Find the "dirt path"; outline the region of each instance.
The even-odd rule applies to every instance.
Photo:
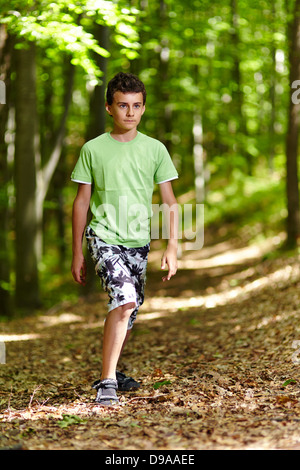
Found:
[[[133,335],[122,359],[123,370],[142,382],[138,392],[121,396],[121,407],[109,410],[96,406],[91,383],[98,377],[103,320],[105,313],[105,299],[102,294],[76,305],[62,304],[46,314],[1,325],[1,339],[6,345],[6,364],[0,365],[0,431],[0,447],[15,446],[25,449],[94,449],[125,450],[190,449],[300,449],[300,412],[299,369],[300,355],[299,302],[300,270],[298,257],[259,262],[260,252],[250,247],[239,247],[231,251],[227,243],[222,243],[201,253],[187,252],[180,262],[180,269],[176,277],[166,285],[161,282],[161,273],[155,269],[160,253],[152,252],[149,268],[146,301],[140,312]]]

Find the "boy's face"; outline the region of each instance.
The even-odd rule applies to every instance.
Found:
[[[106,109],[113,118],[114,122],[115,131],[120,132],[126,132],[131,130],[137,127],[145,110],[145,106],[143,103],[143,95],[141,92],[137,93],[123,93],[118,91],[114,93],[113,102],[110,106],[106,102]]]

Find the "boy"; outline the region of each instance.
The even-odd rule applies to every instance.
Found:
[[[150,240],[150,225],[153,181],[159,184],[162,202],[169,206],[169,237],[167,247],[162,257],[161,268],[168,264],[168,272],[162,281],[169,280],[177,271],[177,206],[171,183],[178,175],[169,155],[162,143],[139,132],[137,127],[145,110],[146,91],[143,83],[135,75],[119,72],[108,84],[106,98],[106,110],[113,120],[113,130],[103,134],[88,142],[82,147],[78,161],[70,178],[79,184],[77,195],[74,201],[72,218],[73,246],[72,273],[76,282],[85,285],[86,267],[82,249],[82,241],[89,205],[92,213],[92,219],[85,233],[89,250],[95,265],[95,269],[101,280],[102,286],[109,296],[108,313],[104,326],[102,368],[100,379],[92,385],[97,389],[96,402],[102,405],[119,404],[116,390],[132,386],[139,387],[138,383],[116,370],[120,355],[129,336],[139,307],[143,302],[147,262]]]

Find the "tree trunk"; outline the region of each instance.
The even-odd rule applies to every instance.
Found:
[[[199,114],[194,114],[193,137],[194,142],[193,151],[194,166],[195,178],[195,185],[196,203],[203,203],[205,199],[205,176],[204,161],[203,138],[203,132],[202,119]]]
[[[159,140],[163,142],[171,155],[172,141],[171,137],[172,133],[172,109],[169,102],[170,101],[169,82],[169,61],[170,55],[169,40],[164,36],[160,41],[159,73],[160,91],[160,96],[158,97],[161,104],[161,110],[159,118],[157,122],[159,127],[157,134]],[[161,30],[165,31],[167,27],[168,17],[168,3],[164,0],[160,0],[158,4],[159,9],[158,14]]]
[[[292,96],[293,92],[292,85],[296,80],[300,80],[300,0],[296,0],[294,10],[293,20],[289,26],[288,36],[290,40],[289,49],[290,74],[289,79],[291,89],[289,106],[288,125],[286,143],[286,181],[287,203],[288,214],[287,219],[287,244],[291,247],[295,247],[297,243],[297,238],[300,233],[299,195],[298,178],[298,143],[299,125],[300,105],[299,100],[293,100]]]
[[[106,58],[98,54],[94,54],[94,59],[98,67],[102,72],[102,83],[96,86],[91,93],[89,107],[90,111],[89,118],[89,122],[86,136],[87,140],[93,139],[105,131],[106,114],[105,105],[105,90],[106,86],[107,64],[107,58]],[[95,25],[95,28],[93,32],[94,36],[97,40],[100,46],[107,50],[109,49],[109,28],[101,25]]]
[[[94,58],[99,68],[103,72],[102,79],[102,83],[96,86],[91,93],[89,105],[90,112],[89,114],[90,118],[86,134],[86,140],[92,139],[105,132],[106,115],[105,104],[105,95],[107,68],[107,59],[97,54],[95,54]],[[87,270],[87,281],[85,286],[79,288],[81,296],[87,296],[96,290],[96,279],[93,261],[88,253],[86,254]],[[109,28],[101,25],[95,25],[94,32],[94,36],[97,40],[99,45],[107,50],[109,47]],[[92,216],[89,212],[89,218]]]
[[[15,83],[16,99],[16,130],[15,153],[15,180],[16,202],[16,306],[27,310],[38,307],[40,303],[37,258],[37,218],[36,195],[37,184],[36,179],[36,161],[38,137],[37,124],[36,95],[36,76],[35,45],[27,42],[26,49],[16,49],[16,79]]]
[[[232,90],[232,114],[235,118],[237,125],[235,132],[236,133],[235,137],[236,141],[234,144],[234,149],[235,153],[239,153],[245,158],[248,170],[248,174],[251,175],[253,167],[253,157],[248,152],[245,144],[248,139],[248,132],[246,122],[246,118],[243,112],[243,100],[244,102],[242,87],[242,79],[240,69],[240,57],[239,46],[240,44],[238,14],[237,0],[231,0],[231,14],[232,28],[233,62],[234,60],[232,75],[233,80],[236,85],[236,90]]]
[[[272,172],[274,168],[275,144],[275,136],[274,127],[276,120],[276,72],[277,74],[276,67],[276,45],[273,43],[271,46],[272,68],[270,74],[270,92],[269,98],[271,106],[270,120],[269,125],[269,142],[268,165],[271,172]],[[272,2],[272,15],[274,22],[276,17],[276,5]],[[275,27],[276,26],[272,25],[272,34],[275,35]]]
[[[43,226],[43,205],[52,179],[60,159],[63,147],[67,120],[72,99],[75,69],[71,62],[66,62],[65,71],[65,90],[63,104],[63,111],[56,131],[52,135],[52,140],[53,142],[49,157],[44,165],[39,151],[36,152],[36,161],[37,187],[36,196],[37,218],[37,246],[38,260],[42,258],[43,234],[42,228]]]
[[[8,220],[9,208],[8,193],[9,175],[7,161],[7,145],[5,139],[5,133],[7,129],[8,113],[9,109],[8,96],[10,88],[10,74],[11,64],[12,38],[7,35],[5,25],[0,25],[0,74],[1,84],[3,84],[4,96],[1,95],[0,108],[0,301],[1,315],[8,316],[12,315],[12,301],[10,293],[10,263],[8,237]]]

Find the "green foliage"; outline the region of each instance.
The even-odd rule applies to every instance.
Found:
[[[1,0],[0,22],[6,25],[9,32],[18,38],[17,48],[26,48],[26,41],[34,42],[43,49],[48,57],[53,60],[60,54],[64,52],[69,54],[73,65],[82,67],[90,79],[99,79],[101,73],[91,56],[93,52],[107,58],[111,56],[109,51],[99,45],[93,34],[89,30],[93,22],[115,29],[115,41],[123,47],[120,53],[131,54],[134,58],[137,50],[140,46],[138,42],[138,35],[134,27],[134,18],[131,9],[122,10],[116,3],[103,0],[90,0],[74,4],[64,0],[56,2],[43,0],[38,2],[19,1],[7,3]]]
[[[296,384],[297,382],[297,381],[293,379],[289,379],[285,381],[282,386],[285,387],[291,384]]]
[[[232,222],[236,221],[239,226],[249,224],[254,225],[258,223],[264,226],[266,233],[269,230],[282,230],[282,221],[286,215],[285,204],[284,181],[280,178],[278,174],[255,176],[245,176],[241,171],[235,170],[229,180],[217,180],[207,195],[207,202],[205,206],[205,222],[208,227],[211,223],[220,224],[223,222]]]
[[[75,425],[81,424],[86,422],[86,420],[84,420],[78,416],[77,415],[63,414],[63,418],[62,419],[58,421],[58,425],[63,429],[64,429],[70,426]]]
[[[159,381],[154,383],[153,388],[156,390],[165,385],[167,385],[171,384],[171,381],[169,380],[162,380],[164,381]]]

